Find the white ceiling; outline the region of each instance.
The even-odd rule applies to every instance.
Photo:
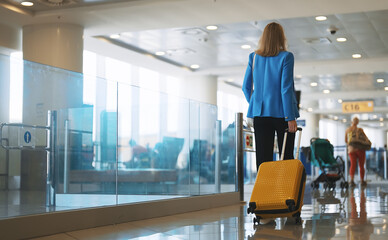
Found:
[[[113,40],[109,38],[109,34],[100,36],[109,42],[137,51],[152,54],[158,51],[163,51],[167,53],[161,60],[172,61],[178,65],[189,66],[195,63],[202,66],[201,70],[224,69],[237,66],[246,66],[247,56],[257,45],[258,40],[265,26],[271,21],[279,22],[284,26],[290,51],[294,52],[295,58],[298,62],[307,62],[323,60],[352,60],[352,54],[357,53],[362,54],[363,59],[378,58],[384,58],[388,56],[388,16],[388,10],[368,12],[328,15],[328,20],[319,23],[312,17],[267,20],[222,24],[217,24],[218,29],[214,31],[207,30],[205,26],[174,28],[127,32],[120,32],[121,38]],[[335,41],[339,37],[346,37],[348,41],[344,43]],[[245,50],[240,47],[246,43],[253,48]],[[328,30],[334,27],[337,29],[335,34],[331,34]]]
[[[85,46],[105,51],[105,55],[114,54],[120,58],[125,58],[125,53],[118,51],[112,44],[94,39],[95,35],[106,37],[114,33],[129,33],[127,37],[120,38],[121,47],[128,45],[146,51],[177,49],[183,48],[195,51],[182,56],[165,56],[164,62],[157,59],[144,57],[140,58],[144,64],[173,72],[182,72],[181,68],[171,64],[171,61],[184,66],[196,63],[202,66],[194,74],[209,74],[216,75],[223,79],[233,78],[236,86],[240,84],[250,50],[241,50],[240,45],[244,43],[255,45],[265,24],[275,20],[284,26],[289,43],[289,49],[296,55],[295,74],[301,76],[296,79],[296,88],[302,91],[302,104],[317,109],[315,112],[329,115],[340,114],[340,104],[336,101],[340,97],[345,100],[374,99],[379,116],[388,114],[387,93],[382,87],[388,86],[388,1],[376,0],[308,0],[181,0],[132,0],[128,1],[116,0],[70,0],[74,3],[67,6],[53,6],[49,7],[34,0],[36,8],[29,9],[16,4],[21,0],[1,0],[0,5],[0,23],[18,27],[30,24],[53,22],[75,23],[85,27]],[[220,26],[218,31],[205,33],[201,36],[188,36],[182,34],[182,30],[197,28],[201,29],[210,24]],[[326,44],[309,44],[304,41],[308,38],[326,38],[332,43]],[[322,22],[316,22],[313,17],[317,15],[327,15],[329,20]],[[340,30],[333,36],[326,30],[333,24]],[[348,42],[339,43],[334,40],[338,36],[348,37]],[[352,59],[350,55],[356,52],[363,54],[362,59]],[[385,83],[376,83],[376,77],[384,77]],[[330,89],[331,93],[323,94],[322,89]],[[318,83],[317,88],[309,85],[313,81]]]

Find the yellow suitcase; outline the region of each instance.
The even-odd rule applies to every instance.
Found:
[[[297,224],[302,222],[300,216],[303,203],[304,192],[306,179],[306,173],[303,165],[301,161],[297,159],[299,155],[299,151],[301,136],[301,128],[298,128],[299,136],[296,159],[265,162],[260,165],[251,197],[247,211],[249,213],[255,214],[256,216],[253,220],[255,224],[260,222],[260,219],[283,217],[294,217]],[[281,159],[283,159],[284,154],[285,142],[287,138],[287,132],[286,130],[282,151]]]

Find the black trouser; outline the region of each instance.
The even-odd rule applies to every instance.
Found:
[[[288,123],[283,118],[263,117],[255,117],[254,120],[255,144],[256,144],[256,164],[258,169],[261,163],[273,160],[273,154],[274,144],[275,130],[277,134],[278,147],[279,151],[279,159],[280,157],[286,127],[288,129]],[[295,133],[288,133],[286,142],[286,146],[285,150],[284,159],[294,159],[293,153],[294,149]]]

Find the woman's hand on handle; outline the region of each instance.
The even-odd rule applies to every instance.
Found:
[[[294,133],[297,131],[297,125],[296,120],[290,120],[292,121],[288,121],[288,130],[289,132]]]

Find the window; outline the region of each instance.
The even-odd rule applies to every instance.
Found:
[[[16,122],[21,123],[23,116],[23,59],[22,61],[23,56],[22,52],[11,53],[10,62],[10,91],[9,122]]]
[[[175,96],[179,94],[179,80],[176,78],[171,77],[167,77],[167,91],[168,95],[167,114],[167,131],[171,133],[173,132],[177,132],[178,128],[179,109],[179,105],[180,99],[177,99],[179,98]]]
[[[95,105],[96,93],[96,86],[97,64],[97,55],[94,53],[88,51],[84,51],[83,66],[84,79],[83,88],[83,103],[86,104]]]
[[[159,73],[143,68],[139,68],[139,83],[140,87],[139,105],[139,109],[143,109],[140,111],[139,128],[141,134],[150,135],[159,133],[159,127],[160,121],[159,114],[160,108],[159,93],[157,92],[159,89]]]

